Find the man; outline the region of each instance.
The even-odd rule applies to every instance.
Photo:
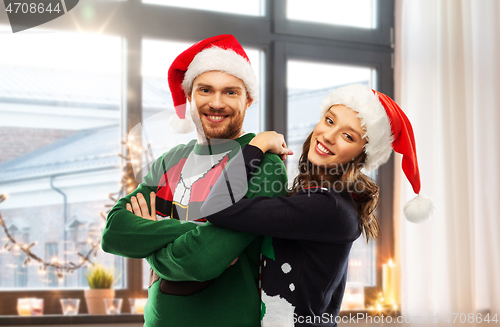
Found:
[[[255,134],[245,134],[242,127],[245,112],[257,96],[257,82],[246,53],[234,37],[230,35],[221,35],[198,42],[178,56],[169,69],[169,83],[177,114],[170,126],[186,133],[193,125],[185,115],[186,100],[190,102],[191,114],[195,123],[198,139],[173,148],[154,163],[151,170],[135,191],[118,201],[109,214],[102,238],[103,251],[131,258],[146,258],[153,269],[148,292],[148,302],[145,309],[145,326],[260,326],[260,300],[258,290],[258,272],[261,237],[251,234],[227,230],[204,222],[199,209],[227,163],[236,158],[239,150],[253,138]],[[251,198],[261,195],[270,196],[284,195],[286,191],[286,173],[282,162],[277,155],[266,154],[260,173],[251,180],[247,194]],[[129,212],[130,207],[143,212],[144,219]],[[154,221],[156,215],[173,218]]]

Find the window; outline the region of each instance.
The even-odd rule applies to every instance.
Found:
[[[119,149],[120,105],[121,92],[120,85],[121,38],[115,37],[42,31],[32,34],[13,34],[2,33],[0,37],[3,49],[9,49],[0,54],[0,109],[1,118],[0,122],[1,147],[0,154],[0,189],[9,197],[0,207],[3,218],[11,227],[13,237],[22,244],[27,245],[36,242],[31,251],[46,262],[66,262],[80,263],[78,253],[87,254],[91,243],[100,242],[100,231],[96,234],[91,231],[96,223],[101,230],[104,223],[99,212],[106,212],[106,205],[113,203],[107,195],[119,191],[120,163],[117,153]],[[84,288],[88,285],[81,270],[61,278],[54,268],[41,266],[18,249],[14,249],[14,253],[4,252],[0,254],[1,260],[7,268],[0,271],[0,289],[38,289]],[[96,260],[105,265],[114,266],[118,274],[123,271],[123,259],[116,261],[114,257],[99,251]],[[125,287],[122,281],[117,287]]]
[[[293,20],[335,25],[340,25],[367,28],[376,28],[376,18],[375,13],[376,5],[375,0],[352,0],[348,1],[342,0],[311,0],[306,2],[299,0],[287,0],[287,18]]]
[[[263,16],[264,12],[263,0],[248,0],[244,1],[222,0],[205,1],[201,0],[193,0],[182,2],[174,0],[143,0],[144,3],[185,8],[226,13],[242,15]]]
[[[296,155],[287,157],[287,170],[289,178],[289,186],[298,172],[297,167],[303,143],[319,121],[319,108],[324,97],[335,89],[344,85],[355,83],[366,85],[373,88],[375,81],[375,71],[372,67],[353,66],[297,60],[289,60],[287,64],[287,84],[288,94],[287,117],[288,123],[287,127],[288,143],[289,148],[293,150]],[[365,286],[372,286],[376,284],[374,271],[375,267],[375,246],[372,240],[368,245],[362,236],[353,245],[349,259],[348,282],[356,282],[361,283]]]

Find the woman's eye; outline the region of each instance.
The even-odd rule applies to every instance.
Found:
[[[326,118],[327,123],[329,124],[333,124],[333,120],[330,118]]]
[[[345,134],[346,138],[347,138],[351,141],[354,141],[352,137],[348,134]]]

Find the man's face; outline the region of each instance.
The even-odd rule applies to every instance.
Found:
[[[199,117],[201,124],[196,124],[198,134],[204,135],[209,139],[235,139],[243,134],[242,126],[246,111],[253,101],[247,94],[243,81],[238,78],[226,73],[218,71],[210,71],[202,74],[195,78],[191,95],[187,97],[191,105],[191,115],[196,122],[196,117]],[[203,130],[200,130],[202,125]]]

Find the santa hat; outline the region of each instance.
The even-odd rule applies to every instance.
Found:
[[[407,220],[417,223],[425,220],[433,214],[435,208],[433,201],[425,196],[419,194],[421,188],[414,136],[412,126],[406,115],[392,99],[386,95],[359,84],[353,84],[335,90],[325,97],[320,106],[320,119],[324,116],[332,105],[343,105],[357,112],[362,126],[366,133],[367,142],[364,148],[366,155],[366,170],[372,170],[387,162],[393,150],[403,155],[402,168],[413,189],[417,196],[405,205],[404,212]]]
[[[191,92],[194,79],[202,73],[210,71],[221,71],[234,76],[242,80],[250,97],[256,101],[258,93],[257,79],[251,65],[248,57],[244,50],[234,36],[230,35],[219,35],[201,41],[195,44],[180,54],[173,62],[169,69],[168,76],[168,81],[172,96],[176,114],[171,117],[169,123],[170,129],[179,133],[188,133],[194,130],[195,126],[191,118],[186,116],[186,95]]]

